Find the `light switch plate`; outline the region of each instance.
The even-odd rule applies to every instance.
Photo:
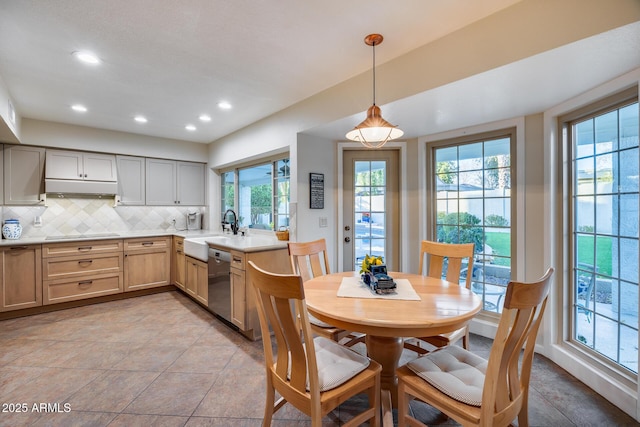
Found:
[[[42,220],[41,216],[35,216],[34,219],[34,224],[33,222],[34,227],[41,227],[42,225]]]
[[[327,217],[319,217],[319,226],[320,228],[324,228],[328,227],[328,221]]]

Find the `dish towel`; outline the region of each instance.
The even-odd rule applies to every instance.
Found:
[[[399,300],[413,300],[417,301],[421,300],[418,294],[416,293],[408,279],[394,279],[396,286],[396,294],[378,294],[373,291],[357,277],[344,277],[338,290],[337,297],[364,298],[392,299]]]

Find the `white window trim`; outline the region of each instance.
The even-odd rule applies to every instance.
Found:
[[[634,418],[640,421],[640,392],[637,381],[632,376],[627,377],[612,369],[568,342],[569,313],[567,291],[562,289],[562,283],[568,283],[569,266],[564,263],[564,271],[556,271],[556,276],[551,291],[554,298],[550,298],[541,331],[542,341],[535,349],[564,369]],[[558,204],[567,202],[562,200],[558,190],[560,182],[558,174],[559,164],[563,159],[558,158],[559,147],[558,132],[558,117],[635,85],[640,86],[640,68],[630,72],[567,101],[544,112],[544,158],[548,160],[545,164],[545,214],[544,241],[545,259],[551,263],[555,260],[561,260],[564,254],[553,237],[562,235],[564,239],[570,239],[568,227],[564,219],[560,224],[556,220],[559,210],[567,208]]]

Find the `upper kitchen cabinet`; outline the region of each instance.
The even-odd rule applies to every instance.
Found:
[[[100,181],[117,182],[116,155],[83,152],[56,150],[46,150],[46,179],[81,180]]]
[[[197,206],[205,204],[205,164],[199,163],[146,158],[146,205],[174,205]]]
[[[30,205],[42,203],[40,195],[43,193],[43,182],[45,158],[45,148],[17,145],[14,146],[4,145],[4,205]]]
[[[122,205],[145,205],[145,158],[141,157],[126,156],[116,155],[118,178],[118,191],[119,199],[118,203]]]

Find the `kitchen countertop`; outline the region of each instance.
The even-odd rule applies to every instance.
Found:
[[[179,236],[188,239],[192,238],[201,240],[213,247],[248,252],[287,248],[287,241],[278,241],[274,234],[266,233],[254,234],[247,236],[221,234],[208,230],[146,230],[144,231],[129,231],[121,232],[89,233],[85,235],[65,235],[30,237],[24,237],[15,240],[5,239],[0,239],[0,247],[7,246],[19,246],[35,244],[72,242],[76,241],[99,240],[169,236]]]

